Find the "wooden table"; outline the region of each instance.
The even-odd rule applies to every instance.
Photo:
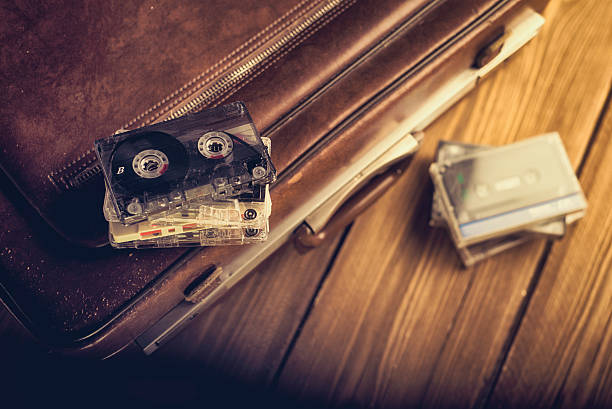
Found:
[[[299,255],[291,244],[284,246],[207,313],[149,359],[138,359],[139,364],[158,367],[187,365],[193,373],[230,383],[237,394],[266,392],[266,399],[312,405],[388,407],[583,407],[612,406],[612,134],[611,84],[612,76],[612,0],[561,1],[553,0],[545,12],[547,22],[541,34],[426,130],[425,142],[403,179],[340,236],[306,255]],[[499,145],[549,131],[559,131],[590,203],[587,215],[559,241],[536,240],[464,270],[445,232],[427,227],[432,191],[427,171],[439,139]],[[167,393],[168,377],[146,378],[148,387],[141,395],[154,402]],[[174,391],[196,396],[205,383],[174,376]]]

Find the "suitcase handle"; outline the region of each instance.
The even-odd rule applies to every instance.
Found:
[[[372,178],[368,183],[345,202],[330,219],[323,229],[316,233],[305,223],[302,223],[295,232],[294,237],[294,242],[299,251],[307,251],[320,245],[327,237],[335,235],[342,230],[386,192],[401,176],[408,167],[413,156],[411,156],[392,166],[384,172]]]

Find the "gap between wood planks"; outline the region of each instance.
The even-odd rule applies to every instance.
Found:
[[[490,381],[482,390],[473,407],[475,409],[480,409],[488,406],[496,385],[500,377],[502,369],[506,362],[510,350],[518,333],[521,324],[524,318],[533,295],[537,288],[541,275],[548,260],[553,244],[553,240],[548,240],[545,248],[535,269],[526,291],[527,293],[518,311],[504,344]],[[597,119],[581,160],[577,168],[576,175],[580,178],[585,165],[589,158],[596,140],[599,135],[602,124],[609,109],[612,101],[612,87],[611,87]]]
[[[276,390],[280,376],[290,355],[292,352],[306,322],[313,308],[317,298],[324,283],[333,267],[337,257],[352,227],[352,223],[345,228],[333,253],[327,264],[326,268],[313,293],[310,301],[299,323],[281,360],[281,361],[276,370],[269,386],[269,390],[272,391]]]

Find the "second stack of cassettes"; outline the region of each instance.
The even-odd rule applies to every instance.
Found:
[[[430,225],[447,228],[464,264],[469,266],[483,259],[538,237],[557,239],[565,235],[566,227],[583,216],[587,206],[585,197],[574,173],[558,133],[550,133],[502,147],[495,147],[441,141],[438,146],[436,160],[430,167],[434,188]]]

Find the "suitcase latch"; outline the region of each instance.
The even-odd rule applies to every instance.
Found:
[[[184,291],[185,300],[190,303],[197,303],[202,300],[222,283],[222,268],[212,265],[205,269],[203,273],[190,284]]]
[[[508,34],[502,25],[497,31],[492,40],[488,42],[485,46],[480,49],[476,56],[473,64],[473,68],[479,69],[485,66],[495,58],[501,51]]]
[[[409,164],[409,158],[414,154],[424,136],[424,132],[410,132],[402,139],[386,152],[367,166],[356,176],[342,187],[326,201],[305,218],[304,222],[295,232],[294,241],[298,250],[303,251],[319,246],[328,236],[334,235],[351,223],[356,216],[362,212],[374,202],[392,185],[397,181]]]

